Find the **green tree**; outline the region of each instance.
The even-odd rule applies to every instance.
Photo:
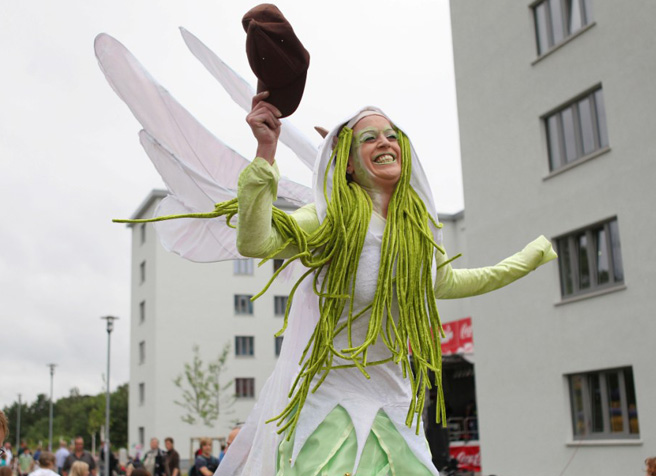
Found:
[[[90,436],[96,434],[99,438],[103,438],[99,433],[101,425],[105,423],[105,392],[93,396],[87,395],[81,395],[77,388],[72,388],[68,397],[59,398],[53,405],[53,446],[57,448],[59,439],[70,440],[79,435],[84,437],[88,448],[90,440]],[[49,427],[49,398],[44,394],[40,394],[33,403],[23,402],[21,409],[21,439],[25,439],[31,448],[40,442],[47,446]],[[127,446],[128,383],[118,387],[111,395],[110,434],[112,445],[116,448]],[[12,435],[16,430],[13,426],[17,420],[18,402],[13,402],[10,406],[6,406],[4,410],[12,426]]]
[[[176,377],[173,382],[182,392],[182,401],[174,400],[175,404],[183,408],[186,412],[181,418],[183,422],[190,424],[200,422],[209,427],[213,427],[220,414],[229,408],[234,402],[234,394],[227,392],[233,383],[232,380],[221,386],[221,374],[226,370],[226,363],[230,348],[230,344],[226,343],[217,359],[209,362],[205,365],[199,354],[199,346],[193,345],[193,362],[184,364],[184,372]]]

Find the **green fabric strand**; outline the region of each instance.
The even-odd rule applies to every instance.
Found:
[[[358,267],[373,209],[369,195],[356,183],[348,181],[345,173],[352,143],[352,130],[343,127],[331,158],[334,168],[331,193],[328,197],[329,169],[325,171],[323,189],[327,204],[326,216],[317,230],[310,234],[301,229],[296,220],[273,206],[272,224],[282,237],[285,244],[265,259],[271,259],[288,246],[293,245],[300,251],[285,262],[255,299],[265,292],[283,269],[297,259],[308,269],[294,285],[289,297],[282,329],[275,335],[281,335],[287,327],[289,313],[295,293],[302,281],[313,273],[313,288],[318,297],[320,317],[298,365],[302,366],[289,392],[289,402],[284,410],[268,422],[277,421],[279,434],[288,430],[288,439],[293,434],[308,394],[315,391],[332,371],[356,367],[369,379],[366,367],[391,360],[400,365],[404,376],[410,380],[412,396],[405,424],[412,426],[415,421],[417,434],[425,400],[426,391],[432,387],[430,372],[434,372],[439,405],[435,421],[446,422],[442,386],[442,373],[440,339],[443,333],[436,305],[433,278],[434,251],[445,252],[435,243],[430,225],[440,226],[429,214],[424,203],[410,185],[412,153],[409,141],[402,131],[397,131],[402,154],[401,175],[388,207],[387,221],[381,244],[381,256],[376,291],[372,303],[358,313],[353,309]],[[216,205],[214,211],[209,213],[162,217],[143,220],[119,220],[128,223],[149,222],[181,217],[212,218],[224,215],[229,223],[237,212],[237,203],[236,199]],[[358,343],[353,341],[352,324],[370,309],[370,316],[364,341]],[[389,360],[368,361],[368,349],[381,338],[390,351]],[[339,349],[334,346],[334,337],[345,329],[348,337],[348,349]],[[398,304],[398,318],[396,323],[392,313],[394,298]],[[412,365],[409,358],[409,345],[412,350]],[[335,357],[348,362],[334,363]],[[344,314],[345,322],[338,322]]]

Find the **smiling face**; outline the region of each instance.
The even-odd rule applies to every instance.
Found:
[[[401,151],[396,131],[385,117],[378,115],[371,115],[363,118],[353,126],[353,140],[347,168],[347,172],[351,175],[354,181],[367,190],[393,190],[401,175]]]

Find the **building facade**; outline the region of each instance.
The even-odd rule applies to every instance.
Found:
[[[129,434],[130,454],[138,453],[138,446],[148,449],[150,438],[157,437],[162,444],[165,437],[173,437],[182,459],[188,459],[199,443],[192,440],[200,437],[225,438],[234,425],[245,420],[275,364],[282,340],[273,336],[282,326],[287,297],[293,279],[280,279],[273,283],[267,293],[254,302],[249,299],[266,285],[280,261],[269,261],[259,268],[253,259],[212,263],[193,263],[166,251],[162,246],[151,224],[132,224],[132,257]],[[183,392],[173,381],[185,372],[185,364],[192,364],[195,346],[205,366],[211,361],[216,361],[224,349],[228,350],[225,368],[219,379],[220,385],[227,386],[220,399],[219,416],[210,428],[199,421],[194,424],[185,423],[182,418],[189,413],[175,402],[183,402]],[[155,190],[146,199],[132,217],[151,217],[158,202],[167,192]],[[217,442],[214,449],[216,455],[219,450]]]
[[[476,339],[476,384],[483,474],[523,475],[595,475],[640,474],[645,458],[654,455],[656,444],[656,380],[654,371],[656,326],[652,238],[656,231],[651,209],[656,200],[656,143],[653,138],[656,97],[652,91],[656,68],[656,45],[651,28],[656,18],[656,3],[645,0],[627,3],[596,0],[489,1],[451,0],[451,13],[467,227],[466,253],[471,264],[494,262],[542,233],[552,240],[560,257],[530,277],[503,290],[468,301]]]

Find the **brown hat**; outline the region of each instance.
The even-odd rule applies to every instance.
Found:
[[[247,34],[246,45],[246,51],[251,68],[258,79],[257,93],[269,90],[270,96],[266,99],[281,111],[283,117],[291,115],[297,108],[303,95],[309,63],[309,54],[295,34],[292,27],[277,7],[272,4],[261,4],[248,11],[241,21]]]

